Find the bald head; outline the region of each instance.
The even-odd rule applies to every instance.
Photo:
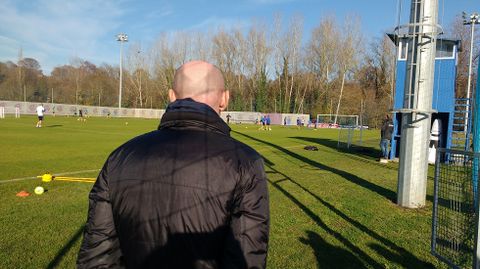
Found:
[[[228,91],[225,91],[225,88],[223,76],[220,70],[212,64],[201,61],[193,61],[186,63],[176,70],[173,83],[173,88],[169,93],[171,102],[175,101],[177,99],[191,98],[196,101],[204,103],[212,107],[215,111],[219,112],[225,109],[228,102]]]

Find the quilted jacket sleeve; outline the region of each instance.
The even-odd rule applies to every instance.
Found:
[[[109,196],[107,174],[107,163],[100,173],[89,195],[89,204],[88,217],[84,232],[84,237],[77,259],[77,268],[122,268],[122,254],[114,223],[112,209]]]
[[[230,225],[230,233],[226,241],[225,252],[222,268],[265,268],[267,255],[269,232],[269,202],[266,176],[264,170],[262,159],[259,158],[242,173],[243,177],[236,193],[233,205],[233,213]]]

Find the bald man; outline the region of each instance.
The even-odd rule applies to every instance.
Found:
[[[256,151],[230,137],[230,129],[218,115],[228,106],[229,92],[225,90],[223,75],[217,67],[205,62],[192,60],[176,70],[173,87],[168,94],[171,102],[161,120],[158,130],[139,136],[122,145],[109,156],[89,195],[89,210],[82,244],[77,259],[77,268],[265,268],[269,234],[269,212],[267,184],[262,159]]]

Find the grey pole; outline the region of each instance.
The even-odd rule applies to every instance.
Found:
[[[430,132],[433,88],[434,82],[434,68],[436,49],[438,6],[438,0],[411,0],[411,7],[409,33],[409,46],[407,58],[407,74],[405,84],[404,107],[400,112],[402,116],[400,150],[400,160],[398,176],[398,183],[397,204],[403,207],[416,208],[425,206],[427,182],[428,161],[428,147]]]
[[[123,72],[122,63],[123,53],[122,55],[123,49],[123,42],[121,42],[120,45],[120,69],[119,86],[119,96],[118,107],[121,108],[122,98],[122,84],[123,80],[122,76]]]
[[[465,123],[464,132],[467,132],[468,128],[469,120],[470,103],[471,85],[471,76],[473,53],[474,36],[475,24],[479,24],[480,23],[479,18],[479,14],[477,13],[473,13],[473,14],[469,16],[470,21],[467,21],[466,14],[467,13],[463,13],[464,19],[464,23],[462,24],[466,25],[470,24],[471,26],[471,37],[470,52],[469,59],[467,87],[467,109],[465,119]]]
[[[122,80],[123,70],[122,66],[123,58],[123,44],[124,42],[128,42],[128,37],[126,34],[122,33],[121,33],[117,35],[117,41],[121,42],[120,43],[120,68],[119,87],[119,96],[118,107],[121,108],[122,100],[122,86],[123,78]]]

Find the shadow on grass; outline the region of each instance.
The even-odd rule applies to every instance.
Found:
[[[375,251],[387,259],[398,263],[407,268],[435,268],[432,264],[426,262],[419,259],[414,255],[402,247],[399,246],[390,240],[371,230],[359,222],[351,218],[297,182],[283,173],[273,167],[276,164],[264,157],[265,163],[273,172],[282,176],[282,179],[274,182],[269,180],[271,184],[293,202],[314,221],[327,232],[336,238],[360,258],[373,267],[384,267],[375,261],[361,249],[354,245],[339,233],[329,227],[313,212],[285,189],[278,184],[284,181],[291,182],[312,196],[326,207],[343,219],[347,221],[360,230],[388,247],[388,249],[376,246],[369,246]],[[245,137],[272,147],[312,166],[337,174],[350,181],[360,186],[378,194],[392,201],[395,199],[396,193],[390,190],[367,181],[353,174],[327,166],[290,151],[282,147],[266,141],[241,133],[232,131]]]
[[[331,167],[325,165],[307,158],[280,146],[242,133],[235,131],[231,131],[254,141],[260,142],[264,144],[274,148],[284,153],[305,163],[317,168],[334,173],[355,184],[378,194],[395,203],[396,201],[396,193],[393,191],[384,187],[377,185],[348,172]]]
[[[318,268],[368,268],[354,255],[349,251],[345,249],[340,247],[334,246],[325,241],[320,235],[312,231],[307,231],[307,238],[299,238],[300,242],[304,244],[309,245],[314,251],[315,256],[318,262]]]
[[[276,182],[267,179],[272,186],[282,193],[294,203],[311,219],[320,227],[326,231],[329,234],[334,237],[338,240],[354,253],[358,255],[361,259],[371,267],[376,268],[383,268],[383,266],[373,259],[366,253],[358,247],[351,242],[340,233],[331,228],[317,215],[309,208],[302,203],[296,198]],[[325,251],[326,245],[322,244],[320,249],[313,249],[317,252],[321,252]]]
[[[343,153],[347,153],[345,156],[352,159],[381,167],[387,169],[394,170],[398,170],[397,167],[379,163],[378,160],[381,155],[381,151],[375,148],[363,146],[351,145],[351,149],[341,148],[337,148],[338,141],[333,140],[329,139],[320,138],[304,137],[288,137],[291,138],[301,140],[311,143],[316,143],[316,144],[331,148]]]
[[[61,127],[64,125],[54,124],[56,125],[50,125],[44,127],[50,128]]]
[[[381,149],[371,147],[361,146],[353,144],[351,145],[350,149],[340,148],[338,148],[338,141],[336,140],[321,138],[305,137],[301,137],[295,136],[297,137],[288,137],[291,138],[303,140],[309,142],[315,143],[343,152],[350,153],[354,152],[359,154],[367,158],[372,159],[378,159],[382,154],[380,150]]]
[[[320,218],[278,184],[284,181],[288,181],[294,184],[298,187],[312,196],[324,206],[343,219],[361,231],[388,247],[390,251],[383,251],[381,246],[377,247],[369,246],[388,260],[395,262],[407,268],[434,268],[434,266],[419,259],[414,255],[402,247],[399,246],[392,241],[371,230],[367,227],[356,220],[343,213],[331,204],[309,190],[285,174],[274,168],[274,164],[269,160],[264,157],[265,163],[269,169],[271,169],[273,173],[281,175],[284,178],[274,182],[270,180],[269,181],[272,185],[300,207],[312,220],[316,221],[318,225],[341,242],[351,249],[361,257],[367,255],[357,247],[353,245],[338,232],[334,231],[320,220]],[[391,251],[392,250],[398,253],[398,254]],[[313,249],[317,252],[319,250]]]
[[[80,239],[83,234],[84,229],[85,225],[82,225],[78,230],[70,239],[64,246],[64,247],[57,252],[54,259],[50,262],[46,268],[49,269],[57,268],[62,259],[70,250],[76,242]]]
[[[421,264],[417,264],[411,265],[410,257],[408,256],[404,256],[398,253],[396,253],[390,249],[383,246],[375,243],[370,243],[372,244],[367,245],[377,253],[385,257],[387,260],[403,265],[404,268],[424,268],[429,267],[431,268],[435,268],[432,264],[428,264],[428,267],[427,264],[423,266],[418,266]]]
[[[317,138],[305,137],[288,137],[291,138],[305,141],[307,142],[314,143],[335,149],[336,149],[340,152],[349,153],[344,155],[345,156],[351,159],[377,166],[382,168],[391,170],[398,171],[398,167],[379,163],[377,159],[380,153],[380,151],[374,148],[368,147],[355,147],[351,150],[347,149],[337,149],[337,145],[337,141],[332,140],[328,139]],[[427,201],[433,202],[433,195],[427,195]],[[427,176],[427,179],[432,181],[434,180],[433,176]],[[393,203],[397,199],[391,199]]]

